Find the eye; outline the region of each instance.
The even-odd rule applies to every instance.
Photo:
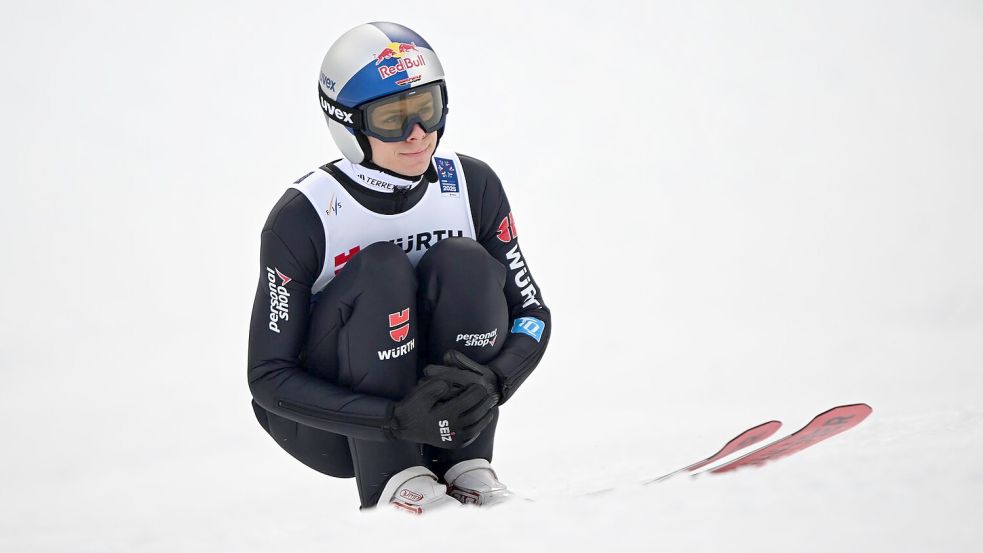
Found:
[[[387,113],[378,113],[373,116],[373,120],[375,124],[385,128],[395,128],[401,125],[403,120],[402,115],[398,112],[389,112]]]
[[[434,103],[431,101],[425,104],[421,105],[418,109],[418,114],[425,119],[432,117],[435,111],[434,107]]]

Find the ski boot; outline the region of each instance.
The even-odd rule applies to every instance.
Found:
[[[377,506],[389,504],[396,508],[417,514],[421,514],[442,508],[461,506],[448,495],[446,486],[438,482],[437,476],[432,472],[423,466],[414,466],[400,472],[391,477],[384,488]]]
[[[485,506],[501,503],[509,499],[513,494],[508,490],[506,485],[499,481],[495,472],[487,460],[479,458],[460,462],[451,467],[445,474],[445,481],[448,485],[448,494],[463,504],[470,504]]]

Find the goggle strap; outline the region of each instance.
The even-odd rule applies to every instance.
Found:
[[[341,104],[326,96],[318,84],[318,93],[322,110],[327,115],[329,120],[333,120],[345,126],[358,130],[364,130],[364,124],[362,118],[362,114],[360,110],[350,108]]]

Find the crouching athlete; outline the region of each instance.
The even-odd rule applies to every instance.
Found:
[[[500,180],[486,164],[474,158],[437,149],[447,116],[447,89],[441,64],[430,45],[410,29],[393,23],[376,22],[359,26],[341,36],[324,57],[318,87],[320,103],[333,139],[345,157],[303,175],[288,188],[271,212],[261,234],[260,273],[249,333],[248,378],[256,418],[277,444],[299,461],[328,476],[355,479],[362,508],[391,504],[418,513],[449,505],[497,503],[511,495],[490,464],[500,409],[541,360],[550,336],[550,314],[517,241],[515,221]]]

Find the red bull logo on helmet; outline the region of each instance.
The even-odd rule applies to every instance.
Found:
[[[391,58],[400,59],[409,52],[418,52],[415,43],[407,43],[391,42],[389,45],[376,55],[376,67],[384,61]]]
[[[414,67],[421,67],[426,65],[423,55],[419,53],[414,43],[406,43],[392,42],[375,56],[378,73],[381,79],[386,79]],[[394,59],[398,60],[395,65],[381,65],[385,60]],[[412,52],[418,53],[415,57],[409,57]],[[408,81],[399,83],[406,85]]]

